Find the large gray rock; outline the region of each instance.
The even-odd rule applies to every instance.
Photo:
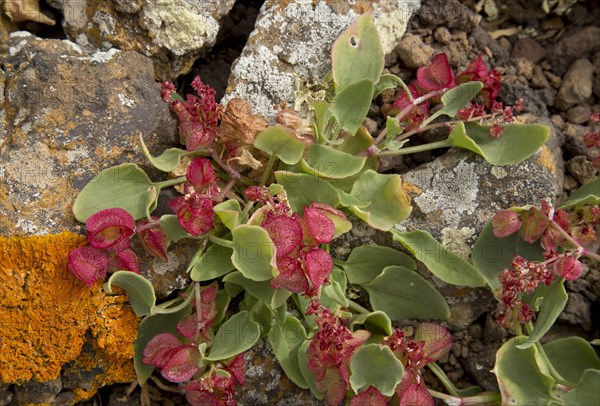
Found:
[[[153,59],[157,78],[172,80],[179,75],[187,73],[196,59],[215,44],[219,28],[219,22],[231,9],[235,0],[53,0],[49,3],[63,12],[64,18],[62,24],[67,36],[82,47],[97,48],[105,51],[112,47],[124,50],[134,50]]]
[[[63,231],[82,232],[82,227],[74,218],[71,208],[77,193],[101,170],[127,162],[137,162],[157,180],[165,176],[149,169],[138,145],[137,134],[141,132],[152,153],[156,155],[177,143],[177,126],[167,104],[161,100],[159,86],[154,81],[152,61],[136,52],[112,50],[88,54],[72,41],[44,40],[23,32],[13,33],[0,75],[0,102],[5,108],[0,113],[0,196],[0,235],[46,235]],[[184,286],[185,271],[191,250],[178,243],[173,247],[172,260],[166,265],[148,255],[140,255],[141,267],[154,284],[160,297]]]
[[[235,97],[240,97],[249,101],[254,113],[259,113],[271,120],[275,115],[275,107],[283,102],[290,106],[294,106],[296,102],[295,91],[304,86],[321,81],[331,66],[330,61],[331,46],[340,33],[365,9],[357,4],[353,5],[347,2],[293,0],[284,2],[269,1],[264,4],[257,19],[256,25],[241,55],[234,64],[227,92],[222,101],[225,103]],[[377,0],[369,5],[380,34],[384,51],[390,54],[404,33],[408,21],[420,6],[420,0]]]

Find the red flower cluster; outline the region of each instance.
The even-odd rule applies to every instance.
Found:
[[[213,168],[209,160],[205,158],[197,158],[192,161],[187,171],[186,176],[187,181],[184,185],[184,189],[185,195],[173,199],[167,204],[177,215],[178,220],[183,229],[190,234],[194,236],[198,236],[209,231],[213,227],[214,214],[212,197],[216,196],[220,192],[216,184],[217,179]]]
[[[118,208],[112,208],[100,211],[89,217],[86,224],[88,241],[89,245],[72,250],[69,254],[67,268],[70,272],[87,286],[91,286],[97,281],[104,278],[109,271],[126,270],[139,273],[139,269],[136,254],[130,249],[130,239],[135,233],[135,222],[132,216],[125,210]]]
[[[596,131],[591,131],[584,135],[584,140],[585,146],[589,149],[600,149],[600,130]],[[590,119],[593,122],[600,122],[600,113],[596,112],[591,114]],[[594,158],[592,162],[595,167],[600,168],[600,154],[595,158]]]
[[[427,364],[439,359],[448,352],[452,344],[452,337],[446,329],[432,323],[423,323],[417,327],[415,338],[407,338],[403,331],[398,329],[390,336],[384,339],[384,345],[388,345],[396,357],[403,363],[405,371],[404,377],[395,390],[400,400],[400,406],[422,405],[426,406],[435,404],[424,383],[420,370]]]
[[[161,84],[161,94],[164,101],[170,103],[172,110],[177,114],[179,123],[179,130],[182,144],[185,144],[188,151],[192,151],[201,149],[212,146],[217,135],[218,121],[218,114],[220,106],[215,100],[216,91],[211,87],[202,83],[198,75],[192,80],[192,85],[198,96],[188,94],[185,102],[180,96],[176,95],[174,85],[170,82],[166,81]]]
[[[349,365],[353,352],[369,338],[370,334],[367,330],[360,330],[353,333],[342,323],[341,319],[333,315],[330,309],[324,307],[312,300],[307,310],[308,315],[316,314],[316,321],[318,328],[307,350],[308,361],[307,368],[315,375],[315,384],[318,390],[325,394],[325,399],[329,405],[338,405],[344,398],[349,385]]]
[[[237,405],[235,394],[235,383],[242,385],[245,383],[244,365],[244,355],[240,354],[226,365],[219,366],[231,375],[228,377],[220,375],[214,370],[211,370],[201,378],[192,381],[180,388],[185,392],[186,399],[191,406],[233,406]]]

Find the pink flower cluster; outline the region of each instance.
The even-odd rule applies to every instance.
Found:
[[[596,131],[590,131],[584,135],[584,142],[586,147],[591,150],[594,149],[600,149],[600,130]],[[600,113],[596,112],[591,114],[590,119],[591,121],[596,123],[600,122]],[[592,162],[595,167],[600,168],[600,154],[595,158],[594,158]]]
[[[312,295],[327,279],[333,268],[333,260],[328,252],[320,248],[320,244],[328,244],[333,240],[335,232],[334,218],[346,220],[345,215],[340,211],[324,203],[312,203],[309,207],[305,207],[303,216],[292,212],[287,202],[270,197],[266,191],[258,187],[250,187],[245,191],[249,199],[263,202],[266,207],[261,225],[268,233],[275,246],[277,266],[280,274],[271,281],[271,287],[276,288],[286,288],[292,292]]]
[[[316,301],[311,301],[307,311],[307,315],[316,315],[316,321],[318,328],[307,350],[308,361],[307,368],[314,374],[316,387],[320,391],[325,394],[325,399],[329,405],[338,405],[344,398],[349,386],[350,360],[355,350],[363,344],[371,334],[365,330],[360,330],[353,333],[343,324],[341,319],[334,316],[330,309],[323,307]]]
[[[185,101],[179,96],[174,97],[175,91],[174,85],[170,82],[166,81],[162,83],[161,88],[162,97],[164,101],[170,103],[172,110],[177,114],[179,123],[179,130],[182,143],[186,145],[186,150],[191,151],[198,150],[212,146],[217,135],[218,121],[218,114],[220,106],[215,100],[216,91],[211,87],[202,83],[197,75],[191,83],[198,96],[188,94]]]
[[[235,383],[245,384],[243,353],[226,362],[217,362],[216,367],[229,373],[228,377],[218,373],[212,368],[207,371],[201,367],[198,349],[198,344],[203,343],[210,344],[212,337],[211,327],[217,314],[216,301],[218,285],[214,283],[202,289],[200,301],[201,310],[194,312],[189,316],[180,320],[176,327],[178,333],[183,339],[183,343],[176,335],[169,333],[162,333],[155,336],[147,343],[143,353],[142,363],[157,367],[164,378],[175,383],[186,383],[181,388],[184,392],[187,400],[191,406],[213,405],[218,406],[231,406],[236,404],[235,393]],[[192,301],[193,307],[197,309],[196,303]]]
[[[458,112],[457,117],[465,121],[487,118],[494,120],[494,126],[489,130],[492,137],[497,138],[501,136],[503,129],[498,122],[498,118],[502,118],[504,122],[509,123],[513,121],[513,112],[523,110],[522,100],[518,101],[515,107],[503,106],[501,102],[496,101],[500,91],[502,76],[495,68],[489,71],[481,55],[456,77],[450,66],[445,53],[440,53],[433,57],[431,63],[418,69],[416,75],[416,80],[408,86],[410,96],[402,89],[397,91],[395,100],[387,114],[392,115],[401,114],[400,120],[407,130],[417,129],[429,115],[430,109],[430,101],[439,103],[441,93],[463,83],[471,81],[481,81],[485,87],[478,93],[479,103],[473,103]],[[421,102],[415,104],[413,99],[424,98]],[[488,114],[487,110],[491,110],[491,114]]]
[[[135,233],[135,222],[132,216],[125,210],[118,208],[112,208],[99,211],[88,218],[86,225],[87,231],[86,235],[89,245],[72,250],[69,254],[67,268],[70,272],[87,286],[91,286],[97,281],[104,278],[108,272],[123,270],[131,271],[139,274],[139,268],[137,258],[130,246],[130,239]]]
[[[193,236],[198,236],[207,232],[212,228],[214,219],[213,198],[219,194],[219,190],[216,185],[217,179],[213,168],[209,160],[205,158],[196,158],[191,163],[187,170],[186,177],[187,181],[184,185],[184,195],[171,200],[168,205],[176,214],[179,222],[183,229]]]

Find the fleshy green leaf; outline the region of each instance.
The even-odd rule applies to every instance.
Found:
[[[350,209],[355,215],[373,227],[380,230],[387,231],[391,230],[397,223],[407,218],[412,210],[409,198],[402,188],[400,176],[395,174],[381,174],[369,169],[364,172],[355,182],[350,194],[353,196],[362,200],[371,199],[371,204],[365,208],[360,208],[356,206],[351,206]]]
[[[371,281],[381,274],[386,267],[392,265],[402,266],[411,270],[416,270],[416,262],[408,255],[390,247],[374,245],[365,245],[353,249],[347,260],[342,266],[347,276],[350,283],[357,284],[365,283]]]
[[[159,222],[161,227],[171,241],[176,242],[184,238],[195,238],[184,230],[181,226],[178,220],[176,215],[170,214],[161,216]]]
[[[425,124],[431,122],[441,115],[445,115],[452,118],[456,115],[459,110],[464,108],[471,99],[484,87],[482,82],[475,81],[461,84],[447,91],[442,95],[441,99],[443,106],[442,108],[433,114],[427,119]]]
[[[395,137],[403,132],[403,128],[399,124],[398,119],[393,117],[388,116],[386,122],[386,127],[385,148],[389,150],[397,150],[401,148],[405,143],[409,141],[408,139],[403,140],[399,141],[394,140]]]
[[[272,309],[277,309],[283,304],[291,294],[287,289],[275,289],[270,286],[270,281],[254,281],[246,278],[239,272],[232,272],[223,277],[223,282],[240,286],[250,294],[266,304]]]
[[[504,269],[509,268],[512,261],[517,254],[529,260],[543,260],[542,247],[538,244],[530,244],[522,240],[517,232],[507,237],[499,238],[494,235],[491,222],[488,222],[482,231],[473,247],[472,254],[473,262],[475,266],[481,273],[492,291],[495,291],[501,287],[498,276]]]
[[[407,88],[406,84],[402,80],[402,79],[397,76],[392,74],[387,73],[381,75],[378,82],[376,83],[374,93],[374,98],[381,94],[385,90],[390,89],[394,89],[398,87]]]
[[[305,207],[309,207],[314,202],[326,203],[335,208],[340,202],[339,196],[335,187],[334,187],[326,181],[316,176],[312,175],[282,171],[276,171],[275,175],[278,183],[284,187],[288,197],[290,205],[293,211],[302,214]]]
[[[382,274],[369,283],[362,284],[363,288],[369,293],[370,302],[374,310],[380,310],[386,313],[391,319],[397,321],[410,318],[425,319],[449,319],[450,311],[446,302],[441,294],[427,281],[415,272],[400,266],[387,266]]]
[[[336,303],[343,307],[348,307],[348,300],[345,293],[347,284],[346,276],[342,270],[336,267],[332,271],[329,277],[330,283],[323,286],[322,289],[322,293]]]
[[[585,370],[590,369],[600,370],[600,359],[591,345],[584,339],[580,337],[572,336],[554,340],[543,345],[544,350],[548,358],[554,367],[561,376],[570,382],[575,383],[580,381]]]
[[[156,192],[153,187],[153,183],[143,170],[136,165],[131,163],[112,167],[102,171],[84,187],[75,199],[72,209],[76,219],[84,224],[89,216],[101,210],[111,208],[120,208],[129,212],[136,220],[142,218],[146,215],[146,208]],[[155,203],[151,206],[155,207]]]
[[[279,125],[275,125],[267,128],[259,133],[256,137],[253,145],[258,149],[275,156],[288,165],[292,165],[300,161],[304,152],[304,143],[294,133],[291,129]]]
[[[536,302],[541,299],[540,310],[532,333],[526,342],[516,346],[520,349],[527,348],[535,344],[552,326],[564,308],[568,299],[562,279],[558,279],[548,286],[543,285],[537,287],[531,302]]]
[[[489,133],[490,126],[483,126],[477,123],[466,123],[458,122],[448,137],[452,145],[472,151],[482,156],[485,160],[494,165],[500,166],[516,164],[526,159],[538,151],[546,141],[550,132],[550,128],[536,124],[508,124],[503,126],[504,130],[500,138],[492,138]]]
[[[346,87],[337,94],[332,101],[330,108],[333,115],[338,122],[342,130],[346,131],[350,136],[355,134],[366,117],[370,107],[373,94],[373,83],[370,79],[365,79],[354,83]]]
[[[191,307],[186,307],[175,313],[171,314],[160,314],[144,317],[138,327],[138,333],[136,341],[134,343],[134,366],[138,383],[142,386],[152,374],[156,367],[142,363],[143,353],[147,343],[156,335],[162,333],[176,333],[176,326],[179,320],[188,316],[191,312]]]
[[[520,349],[515,347],[527,340],[527,337],[514,337],[508,341],[500,348],[496,354],[496,361],[493,373],[496,373],[502,396],[503,404],[527,405],[549,404],[552,400],[550,394],[554,383],[553,379],[541,373],[536,361],[537,350],[535,346],[524,349]]]
[[[299,320],[291,316],[287,316],[283,323],[277,322],[272,328],[269,333],[268,338],[274,353],[288,378],[301,388],[308,389],[309,387],[300,369],[298,357],[298,352],[301,346],[307,338],[306,332]]]
[[[210,361],[218,361],[227,359],[235,356],[251,348],[256,343],[260,336],[260,326],[255,322],[250,320],[248,312],[243,311],[232,316],[221,325],[214,338],[210,352],[206,359]]]
[[[170,172],[177,168],[181,162],[181,158],[189,153],[188,151],[177,148],[170,148],[161,153],[158,157],[153,157],[144,142],[142,137],[140,135],[140,145],[143,153],[153,166],[158,169],[164,172]]]
[[[193,281],[205,281],[217,278],[230,272],[235,268],[231,261],[233,249],[216,244],[212,244],[202,255],[194,265],[191,270],[190,276]]]
[[[571,391],[563,394],[562,397],[565,405],[596,405],[600,404],[600,370],[586,369],[581,379]]]
[[[402,379],[404,375],[404,368],[401,361],[397,359],[389,347],[376,344],[369,344],[361,347],[355,352],[350,361],[350,367],[351,373],[350,380],[350,384],[355,393],[372,386],[379,390],[384,396],[393,396],[395,387]]]
[[[393,331],[390,319],[385,312],[380,311],[376,311],[365,314],[358,314],[352,317],[350,323],[350,327],[353,331],[357,329],[356,326],[361,325],[373,335],[384,336],[386,337],[392,335]]]
[[[370,15],[364,14],[356,19],[338,38],[333,44],[331,53],[332,61],[332,75],[337,87],[338,92],[358,81],[365,79],[372,81],[372,83],[377,83],[384,67],[384,56],[378,32]]]
[[[231,262],[246,278],[258,281],[268,280],[278,275],[278,271],[275,265],[275,247],[266,230],[259,226],[241,225],[234,229],[232,233],[234,248],[231,257]]]
[[[335,148],[338,150],[352,155],[356,155],[366,150],[373,144],[374,140],[371,135],[364,126],[360,126],[358,130],[354,136],[347,136],[342,144],[341,144]]]
[[[241,208],[238,200],[230,199],[218,204],[213,207],[215,213],[229,230],[233,230],[238,224]]]
[[[600,176],[594,180],[583,185],[572,193],[566,201],[558,207],[564,209],[579,205],[595,205],[600,204]]]
[[[461,286],[478,287],[484,285],[486,281],[476,268],[466,261],[448,250],[435,240],[431,235],[424,231],[404,232],[400,232],[392,229],[393,239],[403,245],[436,276],[440,279],[448,283]]]
[[[301,169],[308,174],[316,175],[321,177],[339,179],[345,178],[353,175],[359,172],[363,167],[367,157],[357,157],[344,152],[339,151],[329,146],[318,144],[312,144],[309,148],[306,158],[301,161]]]
[[[113,273],[107,282],[106,287],[107,292],[112,293],[112,286],[113,284],[123,289],[127,292],[130,304],[137,315],[140,316],[151,314],[156,302],[156,298],[153,286],[149,281],[142,276],[132,272],[126,271],[118,271]]]

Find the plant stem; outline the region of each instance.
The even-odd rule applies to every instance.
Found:
[[[444,400],[447,404],[454,405],[475,405],[490,404],[499,404],[502,400],[500,394],[495,392],[484,392],[480,394],[474,396],[466,397],[457,397],[438,392],[434,390],[428,389],[429,393],[434,397]]]
[[[187,180],[185,176],[181,176],[181,177],[174,178],[172,179],[168,179],[164,181],[158,182],[153,182],[153,185],[159,189],[163,189],[163,188],[171,186],[180,184],[186,181]]]
[[[208,237],[210,241],[218,245],[233,249],[234,245],[232,241],[228,240],[209,234],[208,233]]]
[[[581,251],[583,255],[600,262],[600,255],[592,252],[589,252],[582,246],[568,233],[554,221],[551,221],[551,225],[553,229],[559,233],[563,238],[576,247]]]
[[[200,332],[204,326],[202,322],[202,314],[201,291],[201,287],[199,282],[194,282],[194,288],[196,305],[197,319],[197,323],[196,330],[194,336],[194,342],[198,343],[200,336]]]
[[[444,386],[449,393],[453,396],[458,397],[458,390],[453,384],[439,365],[435,362],[427,363],[427,366],[436,376]]]
[[[193,289],[186,298],[179,305],[172,307],[168,308],[164,308],[159,305],[160,306],[154,306],[153,311],[152,309],[152,314],[172,314],[177,312],[181,310],[187,306],[191,303],[195,295]]]
[[[269,158],[268,162],[264,170],[260,180],[259,186],[264,186],[268,179],[276,159],[275,155],[271,155]]]
[[[393,156],[410,154],[420,152],[431,150],[439,148],[445,148],[453,146],[451,142],[448,138],[446,140],[434,142],[417,146],[404,148],[394,151],[385,151],[374,154],[374,156],[380,157],[385,156]]]
[[[369,310],[352,300],[348,299],[349,307],[349,309],[359,313],[362,314],[367,314],[371,313]]]
[[[555,381],[560,384],[570,387],[574,387],[576,385],[564,379],[555,368],[547,356],[543,347],[539,341],[535,343],[536,349],[546,365],[550,374]],[[531,322],[529,322],[524,325],[526,332],[530,337],[533,331],[533,326]]]

